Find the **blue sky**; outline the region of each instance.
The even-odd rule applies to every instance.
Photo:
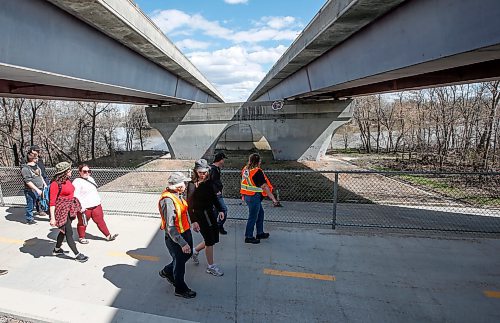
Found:
[[[326,0],[167,0],[134,0],[145,14],[146,13],[222,94],[227,102],[245,101],[249,95],[273,65],[324,4]]]

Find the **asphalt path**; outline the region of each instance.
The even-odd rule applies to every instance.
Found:
[[[79,249],[91,258],[84,264],[72,260],[70,253],[65,257],[52,256],[51,252],[57,232],[48,225],[47,219],[40,218],[37,225],[25,225],[22,208],[0,208],[0,266],[10,271],[0,278],[0,312],[32,320],[51,322],[130,322],[139,320],[149,322],[185,320],[203,322],[441,322],[500,322],[500,240],[483,238],[448,238],[440,236],[428,237],[381,233],[339,233],[328,228],[309,226],[265,224],[272,237],[258,245],[244,244],[243,239],[244,221],[230,221],[227,226],[229,233],[216,245],[215,258],[226,274],[217,278],[206,273],[206,261],[202,253],[198,267],[190,261],[187,265],[186,282],[199,295],[189,300],[174,296],[172,286],[158,276],[158,271],[170,260],[159,225],[158,219],[107,214],[109,230],[120,234],[116,241],[107,243],[91,221],[88,230],[89,245],[78,244]],[[201,241],[200,234],[194,234],[195,242]]]

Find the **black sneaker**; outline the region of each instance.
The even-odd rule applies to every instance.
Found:
[[[177,296],[185,298],[192,298],[196,297],[196,292],[191,290],[192,289],[187,289],[186,291],[180,292],[176,291],[175,294],[175,296]]]
[[[36,220],[30,219],[25,222],[29,225],[35,224],[38,222],[34,221]]]
[[[245,243],[258,244],[260,243],[260,240],[253,237],[249,237],[251,238],[245,238]]]
[[[54,248],[52,252],[52,254],[56,256],[59,255],[63,255],[68,252],[66,251],[61,248],[58,249]]]
[[[223,227],[219,227],[219,233],[223,235],[226,235],[228,233]]]
[[[75,260],[82,263],[86,262],[86,261],[90,258],[81,253],[79,253],[75,258]]]
[[[170,284],[174,285],[174,278],[172,274],[167,274],[163,272],[165,271],[161,270],[159,272],[160,277],[161,277],[167,280]]]
[[[258,239],[268,239],[270,235],[269,233],[263,233],[261,234],[257,234],[256,237]]]

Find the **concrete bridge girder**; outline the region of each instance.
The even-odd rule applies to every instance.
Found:
[[[212,156],[218,140],[227,129],[237,124],[246,124],[259,131],[267,140],[272,150],[273,155],[276,160],[319,160],[325,153],[329,142],[335,130],[351,119],[352,113],[350,106],[351,100],[316,102],[286,102],[280,110],[273,110],[271,102],[254,102],[223,104],[207,104],[197,103],[190,105],[175,105],[164,107],[150,107],[146,109],[149,123],[161,133],[167,144],[173,158],[182,159],[197,159],[203,156]]]

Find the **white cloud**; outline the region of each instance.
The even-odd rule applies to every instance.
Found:
[[[172,31],[181,27],[189,23],[191,18],[191,16],[179,10],[171,9],[173,10],[158,10],[154,11],[152,15],[152,19],[155,23],[164,33],[168,34]]]
[[[248,2],[248,0],[224,0],[225,3],[230,4],[244,4]]]
[[[209,47],[211,43],[207,42],[199,41],[191,39],[185,39],[175,43],[175,44],[178,48],[182,50],[199,49],[205,49]]]
[[[297,20],[293,17],[289,16],[286,16],[282,17],[264,17],[260,20],[268,26],[275,29],[282,29],[289,26],[293,25],[296,21]]]
[[[165,33],[170,36],[188,35],[192,34],[196,31],[200,31],[205,35],[230,41],[237,43],[250,42],[260,42],[272,40],[276,41],[283,40],[294,40],[301,30],[292,27],[296,20],[292,17],[267,17],[263,18],[261,23],[258,23],[258,27],[243,31],[234,31],[221,25],[218,21],[210,21],[198,14],[190,15],[178,10],[164,10],[153,12],[152,19],[159,27]]]
[[[268,16],[253,22],[247,30],[234,30],[227,28],[228,22],[211,21],[198,14],[190,14],[177,10],[163,10],[153,12],[152,19],[170,38],[182,39],[175,43],[180,49],[187,50],[187,56],[190,60],[222,94],[228,102],[245,101],[266,74],[268,70],[281,56],[287,48],[283,43],[291,43],[300,32],[302,26],[291,16],[282,17]],[[226,48],[211,51],[205,50],[211,47],[217,47],[222,43],[227,44],[228,41],[231,45]],[[234,4],[238,0],[231,0]]]
[[[240,45],[227,48],[210,52],[206,51],[202,52],[193,52],[187,55],[191,61],[216,87],[223,95],[228,102],[232,102],[245,101],[266,74],[267,70],[264,70],[264,64],[269,64],[275,62],[287,48],[281,45],[273,48],[258,48],[254,50],[250,50]]]

